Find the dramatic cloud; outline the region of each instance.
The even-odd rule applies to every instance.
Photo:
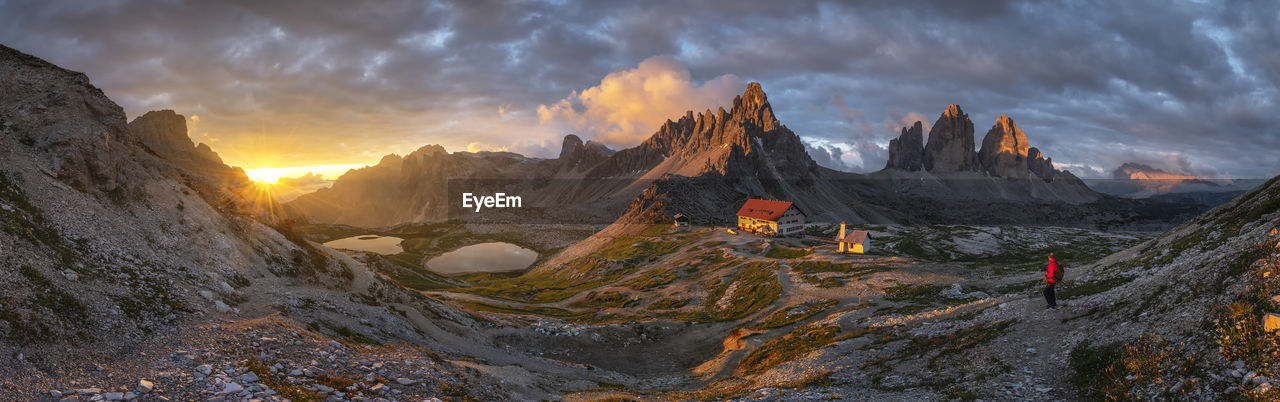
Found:
[[[815,159],[832,168],[866,172],[883,166],[888,141],[917,119],[929,126],[949,103],[959,103],[971,116],[979,136],[1003,113],[1014,118],[1033,144],[1062,165],[1083,176],[1106,176],[1124,162],[1139,162],[1195,176],[1260,177],[1280,174],[1280,33],[1276,28],[1280,3],[1261,1],[979,1],[957,6],[951,2],[683,1],[618,2],[391,0],[368,5],[342,1],[58,1],[0,0],[0,43],[86,73],[133,117],[152,109],[171,108],[192,118],[193,140],[209,143],[229,162],[252,168],[374,163],[385,153],[404,153],[435,142],[450,150],[503,149],[541,157],[555,157],[562,135],[574,133],[620,146],[635,144],[664,121],[688,110],[722,107],[750,81],[762,82],[780,119],[804,139]]]
[[[286,177],[282,177],[277,180],[276,185],[271,187],[272,194],[275,199],[280,202],[289,202],[304,194],[310,193],[322,188],[326,188],[332,185],[332,180],[327,180],[320,175],[310,172],[301,176],[292,178]]]
[[[723,75],[699,85],[691,82],[689,71],[678,61],[669,56],[656,56],[643,61],[635,68],[616,71],[604,77],[599,85],[577,92],[549,106],[543,105],[537,109],[540,124],[562,124],[571,131],[585,133],[586,138],[593,139],[615,147],[630,147],[638,144],[651,135],[666,119],[674,119],[690,110],[702,111],[730,104],[734,96],[741,93],[746,83],[731,75]]]

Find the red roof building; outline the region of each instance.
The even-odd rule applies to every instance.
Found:
[[[760,234],[777,235],[787,235],[796,234],[803,231],[805,215],[791,202],[759,199],[748,199],[737,213],[739,229]]]

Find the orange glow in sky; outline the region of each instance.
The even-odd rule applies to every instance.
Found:
[[[327,179],[334,180],[350,169],[357,169],[368,166],[364,164],[340,164],[336,165],[322,165],[293,167],[271,168],[266,167],[250,169],[244,169],[249,178],[255,181],[263,183],[274,184],[281,178],[289,178],[302,176],[308,173],[313,173],[322,176]]]

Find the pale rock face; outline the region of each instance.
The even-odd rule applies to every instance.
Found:
[[[1022,179],[1028,177],[1030,172],[1027,161],[1029,150],[1028,140],[1023,132],[1019,129],[1014,121],[1006,115],[1001,115],[984,138],[981,149],[978,154],[978,159],[987,173],[997,177]]]
[[[974,148],[974,132],[973,123],[957,104],[951,104],[932,126],[924,152],[923,164],[925,169],[934,173],[944,173],[979,170],[979,165]]]
[[[889,158],[886,164],[886,168],[916,171],[923,169],[924,146],[922,124],[919,120],[909,129],[903,126],[899,138],[890,140],[889,149]]]

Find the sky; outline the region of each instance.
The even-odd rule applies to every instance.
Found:
[[[824,166],[853,172],[879,171],[887,158],[887,144],[903,127],[921,119],[927,129],[949,103],[959,104],[973,118],[977,143],[1001,114],[1011,115],[1036,148],[1081,177],[1107,177],[1123,162],[1139,162],[1174,173],[1216,178],[1268,177],[1280,173],[1280,3],[1265,1],[1050,1],[1046,2],[804,1],[377,1],[38,1],[0,0],[0,43],[86,74],[133,118],[150,110],[172,109],[186,116],[193,141],[207,143],[231,165],[294,176],[313,170],[331,179],[346,168],[376,163],[384,154],[405,154],[427,144],[440,144],[450,151],[506,150],[536,157],[556,157],[563,135],[574,134],[619,148],[637,145],[666,120],[690,111],[727,106],[749,81],[761,82],[780,120],[803,138],[813,158]]]

